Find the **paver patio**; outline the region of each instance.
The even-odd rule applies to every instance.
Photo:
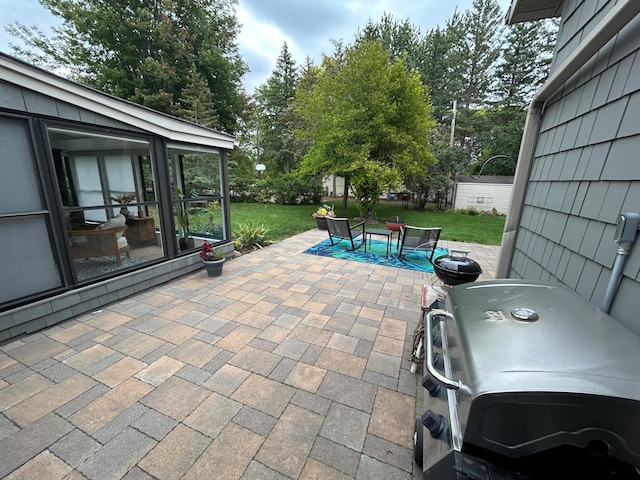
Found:
[[[308,255],[300,252],[327,237],[326,231],[313,230],[226,263],[221,277],[208,277],[203,270],[42,331],[0,344],[0,479],[139,479],[307,479],[417,479],[422,477],[412,459],[412,440],[418,383],[422,375],[409,373],[413,331],[419,318],[421,285],[435,280],[431,274]],[[441,246],[470,251],[469,255],[483,267],[482,278],[494,278],[499,247],[443,242]]]

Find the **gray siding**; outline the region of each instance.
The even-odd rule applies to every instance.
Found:
[[[26,333],[30,333],[82,314],[93,311],[118,300],[196,271],[202,270],[203,265],[198,253],[175,259],[140,270],[36,302],[15,309],[0,313],[0,342]],[[229,243],[215,248],[229,258],[233,258],[233,244]]]
[[[0,108],[16,112],[77,122],[104,127],[109,127],[132,131],[141,131],[125,123],[119,122],[91,111],[70,104],[34,91],[19,87],[0,80]]]
[[[510,277],[537,280],[566,285],[596,305],[601,304],[609,280],[617,249],[613,235],[618,214],[625,211],[640,212],[640,18],[635,18],[548,101],[544,111],[510,272]],[[563,3],[562,24],[558,37],[552,69],[561,64],[617,2],[613,0],[568,0]],[[638,313],[640,293],[640,241],[636,241],[626,263],[619,289],[610,314],[640,333]]]

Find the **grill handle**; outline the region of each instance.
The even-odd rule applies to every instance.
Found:
[[[433,345],[432,341],[426,341],[426,349],[427,351],[425,357],[427,369],[432,378],[446,388],[453,390],[459,390],[461,385],[459,381],[453,380],[441,374],[436,368],[433,362]],[[436,309],[427,313],[425,323],[425,332],[432,332],[432,317],[437,316],[442,316],[446,318],[454,318],[448,311]],[[446,336],[444,330],[441,329],[441,337],[444,343]]]

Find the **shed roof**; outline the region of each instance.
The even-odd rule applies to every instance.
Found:
[[[510,25],[523,22],[531,21],[560,16],[560,11],[563,0],[513,0],[506,15],[506,23]]]
[[[0,76],[2,80],[93,112],[176,142],[184,142],[190,144],[231,149],[237,144],[234,136],[204,127],[113,96],[56,75],[0,52]]]
[[[456,178],[458,183],[466,183],[489,184],[513,184],[514,176],[506,176],[486,175],[482,175],[478,177],[474,177],[469,175],[458,175]]]

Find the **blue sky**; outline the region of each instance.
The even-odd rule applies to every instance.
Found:
[[[369,20],[378,21],[384,13],[390,13],[397,21],[407,18],[424,32],[438,26],[443,26],[456,9],[463,11],[471,8],[472,0],[447,1],[434,0],[239,0],[237,15],[242,27],[238,40],[241,54],[251,70],[244,78],[244,84],[248,93],[252,93],[255,87],[263,83],[271,73],[284,43],[288,44],[294,58],[298,64],[304,63],[306,57],[310,57],[316,64],[320,62],[322,54],[331,54],[333,50],[331,40],[342,40],[346,43],[351,43],[355,35]],[[0,0],[0,51],[10,54],[9,42],[15,42],[3,28],[16,21],[29,26],[35,25],[46,35],[51,34],[51,27],[57,24],[57,20],[35,0]],[[497,0],[505,13],[511,0]]]

